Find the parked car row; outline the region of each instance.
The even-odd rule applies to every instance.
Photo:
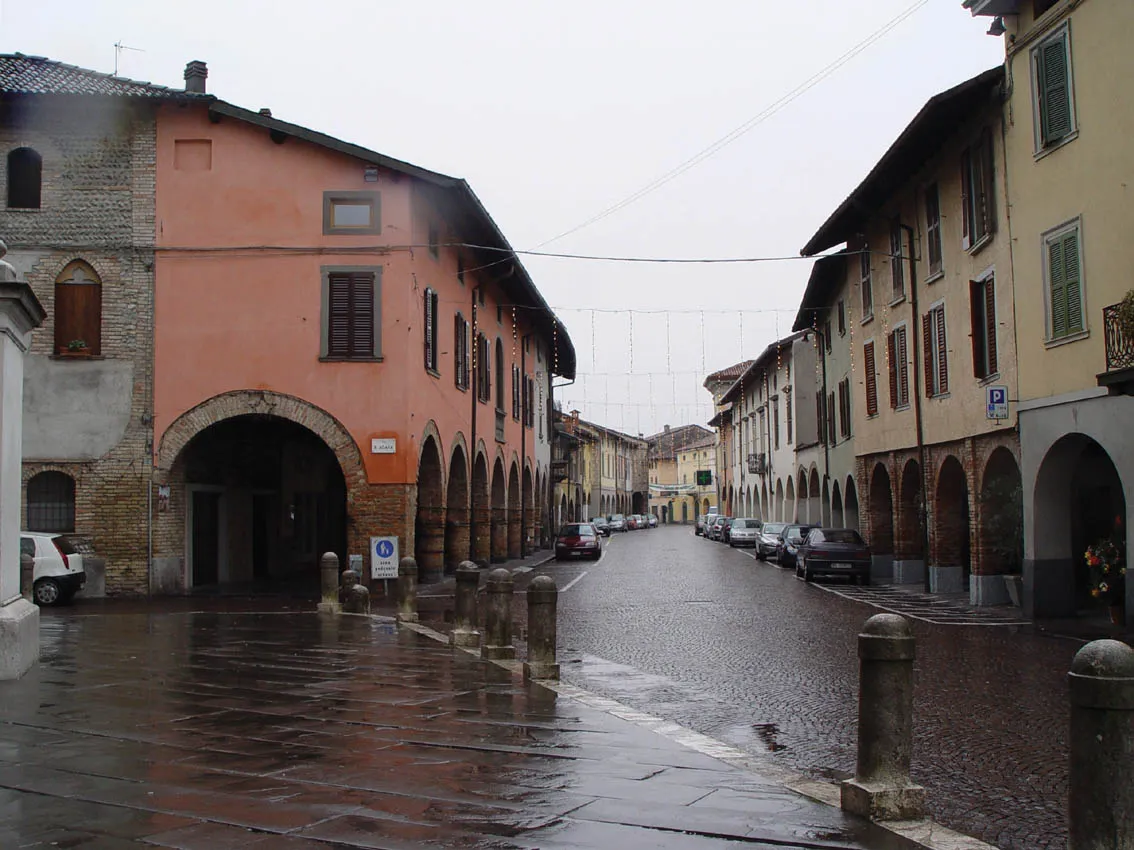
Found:
[[[605,518],[599,517],[592,521],[597,525],[602,533],[607,536],[614,532],[623,532],[633,530],[656,528],[659,520],[653,515],[631,514],[633,515],[613,514]]]
[[[736,518],[709,513],[698,520],[698,533],[710,540],[726,543],[732,547],[751,546],[759,560],[772,560],[781,567],[794,568],[797,576],[808,582],[818,576],[846,576],[852,583],[869,584],[871,553],[866,543],[856,531],[848,529],[825,528],[815,524],[771,522],[766,523],[756,518]]]

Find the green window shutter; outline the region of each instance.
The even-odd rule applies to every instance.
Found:
[[[1067,332],[1073,333],[1081,332],[1084,327],[1082,311],[1080,269],[1079,260],[1079,231],[1075,229],[1062,238],[1064,270],[1063,279],[1066,302]]]
[[[1064,242],[1062,238],[1057,238],[1048,243],[1048,265],[1051,312],[1051,338],[1060,338],[1068,334],[1064,252]]]
[[[1072,132],[1067,37],[1065,33],[1041,46],[1037,58],[1041,139],[1044,146],[1055,143]]]

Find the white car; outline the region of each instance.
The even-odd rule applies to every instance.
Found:
[[[52,533],[23,531],[20,538],[21,555],[31,555],[34,559],[33,584],[33,599],[39,606],[52,606],[67,602],[84,586],[86,579],[82,555],[78,553],[70,539],[64,535]]]
[[[730,528],[729,537],[729,543],[731,547],[749,546],[756,547],[760,539],[762,524],[760,520],[753,518],[739,518],[734,520]]]

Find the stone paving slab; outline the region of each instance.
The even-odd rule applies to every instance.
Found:
[[[20,681],[0,683],[0,848],[133,848],[325,850],[329,848],[687,848],[763,847],[899,850],[916,846],[900,837],[641,726],[538,685],[527,684],[512,672],[372,618],[256,613],[110,613],[107,606],[96,616],[53,611],[42,618],[42,663]]]

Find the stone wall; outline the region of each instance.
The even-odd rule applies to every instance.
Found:
[[[156,135],[152,107],[119,100],[76,100],[57,105],[26,99],[5,105],[0,122],[0,185],[6,185],[7,152],[15,147],[30,146],[42,156],[42,200],[40,210],[0,210],[0,235],[13,251],[11,258],[47,310],[47,320],[34,336],[27,378],[36,384],[25,391],[25,430],[30,434],[23,471],[26,518],[26,482],[38,472],[50,469],[68,473],[75,481],[76,533],[89,539],[96,553],[106,559],[107,594],[145,593],[148,587],[146,514],[150,468],[152,373],[155,155]],[[102,283],[101,358],[80,361],[56,356],[54,333],[55,280],[65,266],[79,258],[95,269]],[[36,427],[47,417],[77,419],[100,433]],[[111,385],[122,387],[121,394],[90,393],[89,387]]]

